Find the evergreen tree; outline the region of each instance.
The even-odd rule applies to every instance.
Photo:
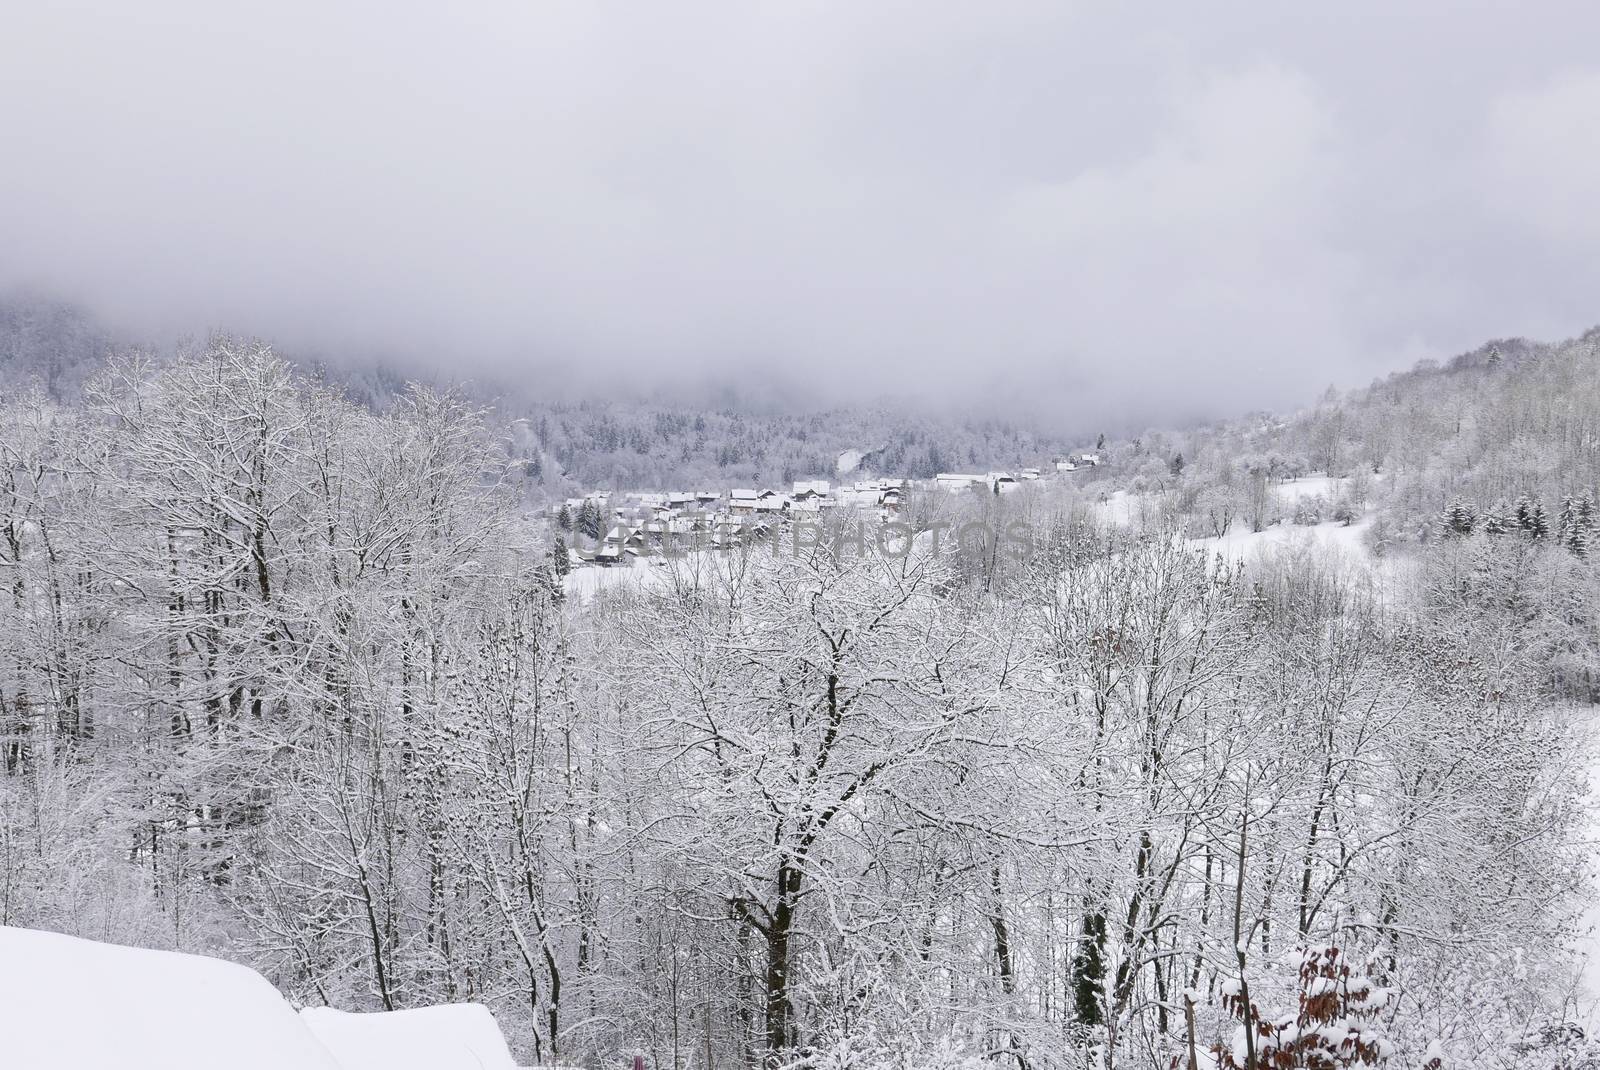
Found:
[[[553,573],[558,580],[564,578],[571,570],[571,563],[566,542],[560,534],[556,534],[553,538],[550,553],[550,562]]]
[[[1185,462],[1181,452],[1175,455],[1170,463],[1170,470],[1173,476],[1180,476],[1184,470]]]
[[[1531,505],[1529,520],[1527,528],[1533,539],[1540,540],[1547,539],[1550,535],[1550,528],[1548,519],[1541,501],[1535,499]]]
[[[1516,509],[1516,521],[1520,530],[1535,539],[1547,538],[1549,534],[1549,524],[1541,501],[1523,496],[1518,502]]]
[[[1443,517],[1444,533],[1448,536],[1471,535],[1477,523],[1477,511],[1474,505],[1459,498],[1454,498],[1446,509]]]
[[[1106,921],[1105,914],[1096,912],[1084,917],[1079,946],[1072,960],[1071,975],[1074,1017],[1078,1025],[1086,1028],[1102,1025],[1104,1021],[1104,998]]]
[[[599,507],[593,499],[585,499],[580,509],[577,521],[577,528],[580,533],[592,539],[600,538],[603,521],[603,517]]]
[[[567,504],[563,503],[558,512],[556,518],[556,523],[559,529],[564,532],[571,532],[573,529],[573,516],[570,508]]]
[[[1587,554],[1593,523],[1593,504],[1587,495],[1577,498],[1567,494],[1563,499],[1559,523],[1559,542],[1576,556],[1583,557]]]

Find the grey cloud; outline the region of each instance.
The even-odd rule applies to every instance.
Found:
[[[1343,4],[1334,11],[1239,3],[1145,8],[1047,3],[547,3],[226,5],[150,0],[142,4],[31,4],[9,14],[0,49],[0,285],[26,283],[77,296],[137,330],[228,326],[318,348],[401,353],[454,370],[479,366],[570,389],[683,381],[791,381],[829,397],[896,392],[926,402],[1010,406],[1063,421],[1176,419],[1307,400],[1327,382],[1354,383],[1422,356],[1450,355],[1495,335],[1569,336],[1600,319],[1600,234],[1591,208],[1599,182],[1600,66],[1588,53],[1600,16],[1590,5]]]

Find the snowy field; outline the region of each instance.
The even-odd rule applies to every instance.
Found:
[[[1308,548],[1329,551],[1344,563],[1363,564],[1372,561],[1364,540],[1371,523],[1369,518],[1348,525],[1333,521],[1312,525],[1276,524],[1260,532],[1252,532],[1246,524],[1235,522],[1222,538],[1211,537],[1189,540],[1190,544],[1220,555],[1229,560],[1250,563],[1269,551]]]
[[[1294,524],[1289,517],[1298,501],[1319,496],[1332,503],[1349,480],[1324,476],[1311,476],[1273,485],[1272,490],[1281,519],[1259,532],[1252,531],[1243,516],[1235,516],[1224,536],[1188,539],[1189,544],[1223,556],[1227,560],[1249,563],[1270,552],[1313,548],[1332,551],[1340,561],[1352,564],[1372,564],[1372,556],[1364,540],[1371,525],[1371,514],[1348,525],[1331,520],[1313,525]],[[1124,527],[1134,527],[1155,522],[1156,501],[1148,496],[1117,490],[1095,505],[1102,521]]]

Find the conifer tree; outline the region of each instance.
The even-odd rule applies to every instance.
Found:
[[[592,539],[599,538],[602,532],[603,518],[599,507],[593,499],[586,499],[580,508],[577,524],[578,532]]]
[[[1547,539],[1550,534],[1550,526],[1542,501],[1534,500],[1531,507],[1528,529],[1532,537],[1537,540]]]
[[[1469,535],[1474,531],[1478,519],[1476,507],[1471,503],[1455,497],[1446,510],[1443,517],[1444,531],[1447,536],[1456,535]]]
[[[550,553],[550,562],[553,573],[558,580],[563,578],[571,571],[571,562],[568,555],[568,549],[565,539],[558,533],[553,538]]]
[[[1579,498],[1569,494],[1563,497],[1558,530],[1558,542],[1576,556],[1586,557],[1593,524],[1592,503],[1586,494]]]
[[[1541,501],[1524,496],[1517,502],[1516,515],[1518,527],[1533,539],[1543,539],[1549,536],[1549,522]]]
[[[1074,1017],[1079,1027],[1093,1027],[1104,1023],[1103,1003],[1104,999],[1106,920],[1104,913],[1094,912],[1084,918],[1080,944],[1072,962],[1072,989]]]

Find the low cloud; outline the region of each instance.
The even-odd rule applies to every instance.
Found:
[[[1326,383],[1354,384],[1423,355],[1447,356],[1493,335],[1570,335],[1600,319],[1600,240],[1591,205],[1600,170],[1588,133],[1600,118],[1600,67],[1585,53],[1600,16],[1585,4],[1471,13],[1443,3],[1275,13],[1241,2],[1167,14],[1025,2],[969,4],[278,4],[248,12],[212,4],[154,0],[144,4],[29,4],[0,41],[0,115],[8,164],[0,170],[0,285],[30,284],[78,298],[132,329],[162,332],[227,325],[304,347],[432,361],[454,375],[476,367],[565,391],[709,383],[785,384],[820,400],[894,396],[924,403],[1018,409],[1065,424],[1180,419],[1308,400]]]

